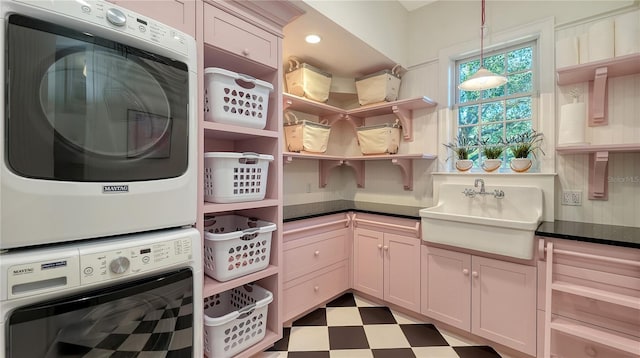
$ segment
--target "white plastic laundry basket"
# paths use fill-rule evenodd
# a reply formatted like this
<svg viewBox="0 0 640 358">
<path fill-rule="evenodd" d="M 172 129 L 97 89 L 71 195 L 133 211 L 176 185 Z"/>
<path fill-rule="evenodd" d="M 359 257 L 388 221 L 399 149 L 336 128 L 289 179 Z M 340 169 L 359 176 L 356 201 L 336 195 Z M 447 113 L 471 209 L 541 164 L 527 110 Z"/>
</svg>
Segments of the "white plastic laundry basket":
<svg viewBox="0 0 640 358">
<path fill-rule="evenodd" d="M 251 273 L 259 271 L 267 267 L 269 263 L 272 233 L 277 228 L 276 224 L 252 218 L 236 215 L 221 215 L 223 216 L 208 217 L 205 222 L 204 261 L 204 269 L 206 274 L 219 281 L 227 281 Z"/>
<path fill-rule="evenodd" d="M 226 358 L 231 357 L 244 350 L 263 339 L 266 333 L 266 324 L 268 309 L 268 304 L 272 302 L 273 296 L 271 292 L 255 284 L 248 284 L 211 296 L 204 299 L 204 344 L 205 354 L 210 358 Z"/>
<path fill-rule="evenodd" d="M 205 120 L 220 123 L 236 125 L 246 127 L 261 129 L 265 128 L 268 112 L 269 95 L 273 88 L 273 84 L 249 76 L 218 68 L 206 68 L 204 72 L 205 86 Z"/>
<path fill-rule="evenodd" d="M 204 156 L 204 193 L 205 201 L 221 203 L 239 202 L 261 200 L 265 198 L 269 164 L 275 158 L 271 155 L 252 153 L 218 152 L 206 152 Z"/>
</svg>

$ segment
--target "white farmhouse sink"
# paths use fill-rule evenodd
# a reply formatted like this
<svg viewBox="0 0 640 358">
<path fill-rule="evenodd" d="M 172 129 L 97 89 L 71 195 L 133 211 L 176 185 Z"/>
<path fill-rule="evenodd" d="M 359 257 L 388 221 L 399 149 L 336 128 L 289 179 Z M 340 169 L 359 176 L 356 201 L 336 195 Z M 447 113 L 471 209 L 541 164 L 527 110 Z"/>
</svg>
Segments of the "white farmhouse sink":
<svg viewBox="0 0 640 358">
<path fill-rule="evenodd" d="M 492 193 L 496 189 L 504 191 L 504 197 L 500 199 L 491 194 L 469 197 L 462 193 L 466 189 L 480 190 L 472 185 L 454 184 L 445 183 L 440 185 L 438 202 L 436 206 L 419 210 L 422 218 L 422 228 L 423 240 L 429 242 L 448 245 L 495 254 L 525 259 L 533 258 L 534 242 L 534 233 L 542 218 L 543 197 L 541 188 L 527 186 L 486 186 L 486 193 Z"/>
</svg>

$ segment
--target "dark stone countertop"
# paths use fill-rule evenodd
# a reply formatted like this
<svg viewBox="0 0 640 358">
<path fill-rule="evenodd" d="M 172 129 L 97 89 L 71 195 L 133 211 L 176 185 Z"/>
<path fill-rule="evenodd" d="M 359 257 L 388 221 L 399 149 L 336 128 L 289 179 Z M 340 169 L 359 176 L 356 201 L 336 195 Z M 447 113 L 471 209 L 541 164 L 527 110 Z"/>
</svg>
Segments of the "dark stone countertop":
<svg viewBox="0 0 640 358">
<path fill-rule="evenodd" d="M 564 239 L 634 248 L 640 248 L 640 228 L 556 220 L 552 222 L 542 222 L 534 234 L 539 236 Z M 306 204 L 291 205 L 283 206 L 284 222 L 288 222 L 332 214 L 353 211 L 385 215 L 420 220 L 419 211 L 422 207 L 344 200 L 335 200 L 337 201 L 318 202 Z"/>
<path fill-rule="evenodd" d="M 635 248 L 640 248 L 640 228 L 634 227 L 621 226 L 597 224 L 557 220 L 552 222 L 542 222 L 536 231 L 536 235 L 544 237 L 548 237 L 611 245 Z"/>
<path fill-rule="evenodd" d="M 378 214 L 420 220 L 419 210 L 424 207 L 418 207 L 368 202 L 362 202 L 346 200 L 335 200 L 337 201 L 318 202 L 306 204 L 288 205 L 283 207 L 284 222 L 287 222 L 315 217 L 332 214 L 353 211 L 374 214 Z"/>
</svg>

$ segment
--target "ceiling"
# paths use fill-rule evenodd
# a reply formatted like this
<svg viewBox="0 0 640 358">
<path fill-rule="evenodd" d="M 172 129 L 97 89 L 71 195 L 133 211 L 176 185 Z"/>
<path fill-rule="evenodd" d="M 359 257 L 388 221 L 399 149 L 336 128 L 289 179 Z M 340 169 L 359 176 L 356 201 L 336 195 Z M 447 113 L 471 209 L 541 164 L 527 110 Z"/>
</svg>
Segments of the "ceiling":
<svg viewBox="0 0 640 358">
<path fill-rule="evenodd" d="M 285 37 L 283 49 L 283 56 L 285 63 L 290 56 L 294 56 L 307 63 L 331 73 L 336 77 L 357 77 L 369 74 L 384 69 L 390 69 L 396 64 L 391 60 L 383 55 L 337 24 L 312 8 L 302 3 L 301 4 L 306 13 L 296 19 L 285 27 L 284 32 Z M 408 11 L 412 11 L 435 1 L 436 0 L 398 0 Z M 304 41 L 304 37 L 311 33 L 319 33 L 323 40 L 318 44 L 309 44 Z"/>
</svg>

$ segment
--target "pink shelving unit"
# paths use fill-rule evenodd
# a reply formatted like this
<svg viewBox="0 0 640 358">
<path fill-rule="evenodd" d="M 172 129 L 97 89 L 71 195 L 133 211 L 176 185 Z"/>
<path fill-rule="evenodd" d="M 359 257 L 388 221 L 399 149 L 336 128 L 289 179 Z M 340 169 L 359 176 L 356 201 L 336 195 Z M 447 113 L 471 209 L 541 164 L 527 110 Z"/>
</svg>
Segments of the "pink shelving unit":
<svg viewBox="0 0 640 358">
<path fill-rule="evenodd" d="M 374 104 L 351 109 L 344 109 L 317 102 L 283 92 L 283 106 L 285 110 L 290 109 L 318 116 L 321 120 L 325 120 L 331 125 L 339 121 L 345 121 L 350 124 L 356 136 L 356 128 L 364 124 L 364 118 L 389 114 L 395 114 L 402 124 L 403 135 L 404 141 L 412 141 L 413 110 L 432 108 L 438 106 L 436 102 L 427 97 L 421 97 Z M 422 153 L 410 154 L 352 156 L 340 156 L 311 153 L 303 153 L 284 152 L 284 163 L 290 163 L 295 159 L 312 159 L 319 160 L 319 187 L 326 187 L 329 173 L 335 168 L 345 166 L 351 167 L 355 171 L 357 186 L 363 189 L 365 184 L 365 161 L 377 160 L 388 161 L 399 168 L 402 174 L 404 189 L 409 191 L 413 189 L 413 160 L 433 160 L 438 157 L 434 154 L 428 154 Z"/>
<path fill-rule="evenodd" d="M 563 147 L 556 147 L 556 152 L 560 154 L 589 154 L 589 199 L 594 200 L 608 200 L 608 169 L 609 153 L 624 152 L 640 152 L 640 143 L 635 143 L 631 144 L 594 145 L 565 146 Z"/>
<path fill-rule="evenodd" d="M 561 86 L 584 82 L 589 82 L 589 126 L 600 126 L 607 125 L 608 100 L 607 79 L 614 77 L 631 75 L 640 73 L 640 53 L 609 59 L 557 69 L 557 84 Z M 608 164 L 610 152 L 640 152 L 640 143 L 632 143 L 630 144 L 590 145 L 556 147 L 557 154 L 589 154 L 589 200 L 608 200 Z"/>
<path fill-rule="evenodd" d="M 589 82 L 589 125 L 592 126 L 608 125 L 607 110 L 608 98 L 607 83 L 607 79 L 622 76 L 640 73 L 640 53 L 604 60 L 557 69 L 557 84 L 561 86 L 584 82 Z"/>
</svg>

